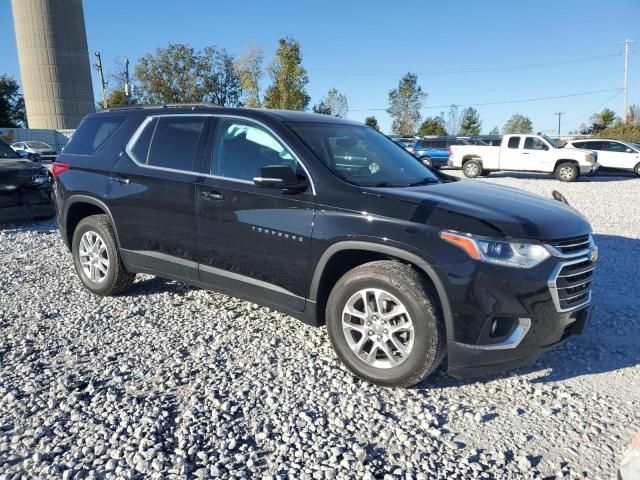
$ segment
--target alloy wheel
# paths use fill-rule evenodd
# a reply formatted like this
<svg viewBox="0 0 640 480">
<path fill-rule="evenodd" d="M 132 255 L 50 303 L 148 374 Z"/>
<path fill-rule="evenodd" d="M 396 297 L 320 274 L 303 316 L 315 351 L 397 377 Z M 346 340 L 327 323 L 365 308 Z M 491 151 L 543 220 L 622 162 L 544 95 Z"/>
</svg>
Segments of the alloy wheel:
<svg viewBox="0 0 640 480">
<path fill-rule="evenodd" d="M 106 244 L 100 235 L 94 231 L 91 230 L 84 233 L 81 238 L 79 246 L 79 256 L 80 264 L 85 275 L 88 279 L 95 283 L 102 283 L 106 278 L 109 272 L 109 256 Z"/>
<path fill-rule="evenodd" d="M 415 338 L 413 322 L 406 308 L 396 297 L 381 289 L 370 288 L 361 290 L 351 296 L 344 307 L 342 317 L 342 327 L 345 338 L 353 353 L 362 361 L 372 367 L 386 369 L 396 367 L 404 362 L 409 356 L 413 348 Z"/>
</svg>

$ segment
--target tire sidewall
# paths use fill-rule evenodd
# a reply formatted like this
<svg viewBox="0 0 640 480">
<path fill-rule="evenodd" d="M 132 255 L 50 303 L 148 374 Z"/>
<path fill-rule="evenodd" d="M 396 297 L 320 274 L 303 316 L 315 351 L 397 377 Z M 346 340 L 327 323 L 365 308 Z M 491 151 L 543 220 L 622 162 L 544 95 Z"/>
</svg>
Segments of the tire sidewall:
<svg viewBox="0 0 640 480">
<path fill-rule="evenodd" d="M 72 241 L 72 253 L 74 265 L 77 273 L 84 285 L 91 291 L 99 295 L 106 295 L 110 290 L 115 281 L 115 271 L 116 273 L 115 263 L 118 258 L 118 253 L 112 240 L 111 232 L 107 231 L 105 227 L 90 218 L 81 221 L 75 230 Z M 86 276 L 79 261 L 79 246 L 82 236 L 89 231 L 94 231 L 101 237 L 106 246 L 109 259 L 109 266 L 107 275 L 104 281 L 100 283 L 94 282 Z"/>
<path fill-rule="evenodd" d="M 350 279 L 347 283 L 340 281 L 336 286 L 337 290 L 331 297 L 327 306 L 327 328 L 335 351 L 347 368 L 360 377 L 370 382 L 386 386 L 411 385 L 410 379 L 415 376 L 416 372 L 421 370 L 428 359 L 432 348 L 438 348 L 435 344 L 439 332 L 434 332 L 432 326 L 436 323 L 424 317 L 430 313 L 423 309 L 413 294 L 399 288 L 385 280 L 380 276 L 362 276 Z M 401 365 L 388 369 L 375 368 L 368 365 L 358 358 L 348 345 L 342 327 L 342 312 L 347 301 L 358 291 L 367 288 L 380 288 L 395 296 L 406 308 L 413 322 L 415 338 L 413 348 L 409 356 Z"/>
<path fill-rule="evenodd" d="M 636 176 L 640 177 L 640 163 L 639 163 L 635 166 L 634 171 L 635 175 L 636 173 Z"/>
<path fill-rule="evenodd" d="M 433 164 L 431 158 L 427 157 L 424 157 L 420 158 L 421 162 L 425 165 L 430 166 L 428 167 L 433 167 Z"/>
</svg>

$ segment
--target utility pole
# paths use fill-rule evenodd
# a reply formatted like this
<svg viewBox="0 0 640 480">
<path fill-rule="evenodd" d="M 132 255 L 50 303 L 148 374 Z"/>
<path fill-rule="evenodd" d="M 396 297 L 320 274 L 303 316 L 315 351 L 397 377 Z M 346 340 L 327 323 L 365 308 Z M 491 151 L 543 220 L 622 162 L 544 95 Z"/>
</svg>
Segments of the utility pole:
<svg viewBox="0 0 640 480">
<path fill-rule="evenodd" d="M 634 41 L 625 38 L 624 44 L 625 48 L 624 55 L 624 100 L 623 121 L 626 125 L 628 117 L 628 67 L 629 45 L 632 43 L 634 43 Z"/>
<path fill-rule="evenodd" d="M 132 104 L 131 103 L 131 96 L 129 78 L 129 61 L 128 57 L 125 57 L 125 72 L 124 70 L 125 78 L 125 83 L 124 87 L 127 104 L 128 105 Z"/>
<path fill-rule="evenodd" d="M 104 78 L 101 56 L 100 52 L 95 52 L 95 56 L 97 57 L 97 62 L 94 66 L 97 68 L 100 78 L 102 88 L 103 108 L 105 109 L 107 108 L 106 89 L 106 84 Z"/>
<path fill-rule="evenodd" d="M 558 132 L 557 130 L 558 138 L 561 134 L 561 116 L 566 112 L 557 112 L 554 114 L 558 116 Z"/>
</svg>

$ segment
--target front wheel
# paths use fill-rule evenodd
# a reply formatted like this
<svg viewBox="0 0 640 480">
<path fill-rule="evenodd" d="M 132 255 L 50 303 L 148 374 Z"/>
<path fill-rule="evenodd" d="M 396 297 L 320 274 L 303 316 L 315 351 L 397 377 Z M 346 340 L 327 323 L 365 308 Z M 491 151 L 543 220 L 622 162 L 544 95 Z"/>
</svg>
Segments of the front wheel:
<svg viewBox="0 0 640 480">
<path fill-rule="evenodd" d="M 418 383 L 434 371 L 442 360 L 445 350 L 445 328 L 432 289 L 416 270 L 409 266 L 395 261 L 376 261 L 359 266 L 345 274 L 335 285 L 329 297 L 326 312 L 326 321 L 330 340 L 337 355 L 350 370 L 362 379 L 379 385 L 393 387 L 407 387 Z"/>
<path fill-rule="evenodd" d="M 482 171 L 482 166 L 479 161 L 475 160 L 468 160 L 463 166 L 463 173 L 469 178 L 476 178 L 481 175 Z"/>
<path fill-rule="evenodd" d="M 561 181 L 566 182 L 572 182 L 576 180 L 579 176 L 579 172 L 578 168 L 574 163 L 570 162 L 564 162 L 557 165 L 557 166 L 554 172 L 556 178 Z"/>
<path fill-rule="evenodd" d="M 74 232 L 72 243 L 72 253 L 75 267 L 79 277 L 87 289 L 98 295 L 104 296 L 117 294 L 127 289 L 134 282 L 135 274 L 128 273 L 122 262 L 118 251 L 114 233 L 109 218 L 105 215 L 94 215 L 85 218 L 79 222 Z"/>
<path fill-rule="evenodd" d="M 636 175 L 636 176 L 640 177 L 640 163 L 639 163 L 635 166 L 634 171 Z"/>
<path fill-rule="evenodd" d="M 420 158 L 421 162 L 425 165 L 431 167 L 433 166 L 432 161 L 429 157 L 424 157 Z"/>
</svg>

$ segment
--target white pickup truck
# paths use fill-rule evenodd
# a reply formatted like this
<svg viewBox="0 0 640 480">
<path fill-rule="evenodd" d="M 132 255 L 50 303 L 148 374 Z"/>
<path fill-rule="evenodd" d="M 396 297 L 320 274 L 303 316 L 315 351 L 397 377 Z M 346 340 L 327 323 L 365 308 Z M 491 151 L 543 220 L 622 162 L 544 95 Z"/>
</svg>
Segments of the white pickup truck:
<svg viewBox="0 0 640 480">
<path fill-rule="evenodd" d="M 467 177 L 474 178 L 487 175 L 491 172 L 504 170 L 515 171 L 546 172 L 554 174 L 558 180 L 569 182 L 576 180 L 580 175 L 593 174 L 598 170 L 597 154 L 589 150 L 562 148 L 551 139 L 545 136 L 526 134 L 504 135 L 500 146 L 464 145 L 451 145 L 449 153 L 449 157 L 454 167 L 461 168 Z"/>
</svg>

